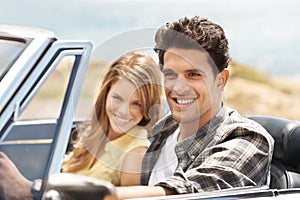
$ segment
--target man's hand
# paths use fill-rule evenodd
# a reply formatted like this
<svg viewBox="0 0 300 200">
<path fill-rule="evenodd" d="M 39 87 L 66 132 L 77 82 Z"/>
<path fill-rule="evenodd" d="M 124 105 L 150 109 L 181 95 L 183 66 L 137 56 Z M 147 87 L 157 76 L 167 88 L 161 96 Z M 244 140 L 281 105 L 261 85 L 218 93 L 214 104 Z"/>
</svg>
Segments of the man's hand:
<svg viewBox="0 0 300 200">
<path fill-rule="evenodd" d="M 13 162 L 9 159 L 5 153 L 1 152 L 0 153 L 0 199 L 16 200 L 28 198 L 26 197 L 32 197 L 30 190 L 31 188 L 32 182 L 28 180 L 22 175 Z"/>
</svg>

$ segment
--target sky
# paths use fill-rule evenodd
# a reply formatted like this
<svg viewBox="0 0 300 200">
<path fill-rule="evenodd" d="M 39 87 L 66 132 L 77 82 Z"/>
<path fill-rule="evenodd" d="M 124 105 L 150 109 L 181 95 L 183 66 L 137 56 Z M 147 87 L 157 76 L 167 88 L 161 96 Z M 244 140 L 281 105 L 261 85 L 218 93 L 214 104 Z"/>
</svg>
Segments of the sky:
<svg viewBox="0 0 300 200">
<path fill-rule="evenodd" d="M 300 74 L 299 55 L 300 50 L 299 29 L 300 14 L 298 10 L 300 1 L 292 0 L 184 0 L 178 1 L 168 0 L 50 0 L 0 0 L 0 23 L 27 26 L 33 26 L 53 31 L 58 39 L 80 39 L 92 41 L 95 48 L 104 45 L 110 46 L 109 42 L 125 34 L 127 38 L 117 46 L 113 45 L 104 53 L 117 51 L 121 46 L 125 46 L 136 40 L 143 40 L 147 34 L 154 33 L 156 29 L 169 21 L 174 21 L 184 16 L 202 15 L 222 25 L 228 38 L 232 58 L 242 63 L 250 64 L 270 73 L 278 75 L 289 75 Z M 128 38 L 128 32 L 135 33 Z"/>
</svg>

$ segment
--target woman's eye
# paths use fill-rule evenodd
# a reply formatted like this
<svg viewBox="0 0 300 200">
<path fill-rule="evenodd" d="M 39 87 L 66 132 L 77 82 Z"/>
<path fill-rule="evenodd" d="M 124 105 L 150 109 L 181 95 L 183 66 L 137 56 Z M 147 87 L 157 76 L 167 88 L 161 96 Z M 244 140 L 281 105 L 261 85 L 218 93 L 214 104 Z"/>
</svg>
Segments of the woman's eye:
<svg viewBox="0 0 300 200">
<path fill-rule="evenodd" d="M 121 101 L 121 98 L 118 96 L 114 95 L 113 97 L 112 95 L 113 100 L 117 101 Z"/>
<path fill-rule="evenodd" d="M 133 102 L 133 105 L 136 106 L 141 107 L 141 103 L 139 102 Z"/>
</svg>

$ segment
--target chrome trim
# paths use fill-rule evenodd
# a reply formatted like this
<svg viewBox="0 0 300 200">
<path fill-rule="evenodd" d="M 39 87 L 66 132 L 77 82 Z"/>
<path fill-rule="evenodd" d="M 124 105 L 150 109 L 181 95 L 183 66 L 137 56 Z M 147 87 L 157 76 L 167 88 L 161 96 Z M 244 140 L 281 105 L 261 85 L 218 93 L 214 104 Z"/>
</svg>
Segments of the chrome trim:
<svg viewBox="0 0 300 200">
<path fill-rule="evenodd" d="M 53 38 L 55 37 L 54 33 L 45 29 L 37 28 L 38 27 L 20 26 L 14 25 L 0 24 L 0 34 L 1 36 L 10 37 L 25 38 L 23 37 L 32 38 L 36 38 L 40 37 L 47 38 Z"/>
<path fill-rule="evenodd" d="M 51 139 L 33 139 L 31 140 L 19 140 L 3 141 L 1 142 L 1 146 L 6 145 L 12 145 L 27 144 L 51 144 L 53 140 Z"/>
<path fill-rule="evenodd" d="M 58 132 L 59 136 L 57 139 L 55 148 L 53 154 L 52 161 L 49 168 L 48 176 L 60 172 L 62 163 L 67 147 L 69 139 L 74 118 L 74 114 L 76 110 L 77 103 L 80 95 L 81 89 L 90 57 L 92 49 L 92 44 L 89 42 L 84 42 L 80 43 L 76 42 L 72 43 L 73 42 L 69 43 L 70 46 L 75 45 L 73 46 L 79 45 L 83 47 L 83 53 L 79 63 L 78 70 L 77 70 L 73 85 L 73 88 L 70 94 L 69 102 L 66 105 L 66 112 L 62 114 L 61 119 L 62 119 L 61 126 Z"/>
<path fill-rule="evenodd" d="M 27 120 L 17 121 L 13 124 L 16 125 L 32 125 L 47 124 L 51 124 L 56 123 L 57 119 L 34 119 L 30 120 Z"/>
<path fill-rule="evenodd" d="M 59 50 L 63 50 L 62 51 L 55 60 L 57 60 L 61 59 L 63 55 L 79 55 L 83 54 L 84 50 L 89 48 L 85 47 L 92 44 L 88 42 L 64 41 L 58 41 L 54 42 L 52 46 L 43 57 L 34 70 L 22 85 L 22 86 L 14 97 L 9 103 L 1 115 L 0 126 L 0 130 L 2 129 L 9 118 L 10 118 L 14 111 L 18 111 L 14 117 L 15 118 L 24 110 L 29 101 L 28 97 L 22 105 L 18 105 L 21 99 L 23 100 L 25 96 L 30 89 L 34 83 L 39 77 L 51 60 Z M 52 63 L 47 72 L 46 76 L 43 75 L 43 79 L 39 81 L 38 85 L 35 86 L 34 93 L 35 94 L 39 88 L 49 75 L 51 71 L 55 69 L 56 65 L 55 64 L 59 64 L 55 61 L 54 64 Z M 15 83 L 9 83 L 15 86 Z M 30 99 L 34 96 L 30 95 Z M 18 72 L 19 75 L 22 72 Z M 19 69 L 19 71 L 23 71 Z M 6 136 L 2 136 L 2 138 L 4 137 Z M 21 68 L 21 66 L 18 67 Z M 2 80 L 1 83 L 2 85 Z"/>
<path fill-rule="evenodd" d="M 164 196 L 149 197 L 143 198 L 132 198 L 132 200 L 184 200 L 190 199 L 188 200 L 204 199 L 208 200 L 209 199 L 221 199 L 225 200 L 242 199 L 255 199 L 259 197 L 266 199 L 273 198 L 276 196 L 275 192 L 267 187 L 267 186 L 258 187 L 250 186 L 247 186 L 243 187 L 239 187 L 220 190 L 211 191 L 207 192 L 205 191 L 197 193 L 181 194 L 172 195 Z"/>
</svg>

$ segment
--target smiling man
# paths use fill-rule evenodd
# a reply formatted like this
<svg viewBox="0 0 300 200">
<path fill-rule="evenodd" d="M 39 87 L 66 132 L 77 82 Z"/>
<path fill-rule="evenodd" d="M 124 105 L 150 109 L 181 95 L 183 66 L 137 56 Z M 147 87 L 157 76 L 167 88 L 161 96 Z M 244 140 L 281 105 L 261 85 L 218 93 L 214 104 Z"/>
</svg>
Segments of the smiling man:
<svg viewBox="0 0 300 200">
<path fill-rule="evenodd" d="M 225 106 L 222 98 L 227 81 L 229 77 L 228 64 L 230 60 L 227 40 L 223 30 L 220 26 L 204 18 L 196 16 L 192 18 L 184 18 L 160 28 L 156 34 L 156 50 L 164 77 L 165 92 L 169 106 L 171 110 L 171 114 L 160 121 L 153 129 L 154 136 L 153 141 L 144 158 L 143 165 L 141 183 L 148 186 L 140 190 L 133 190 L 118 188 L 117 192 L 122 197 L 150 196 L 174 194 L 182 194 L 225 189 L 246 186 L 260 186 L 269 184 L 271 162 L 274 142 L 268 132 L 255 122 L 243 117 L 236 111 Z"/>
<path fill-rule="evenodd" d="M 179 137 L 183 139 L 198 130 L 198 128 L 203 126 L 210 121 L 211 118 L 220 110 L 221 106 L 222 92 L 228 78 L 228 70 L 223 70 L 220 74 L 214 75 L 213 68 L 208 61 L 209 59 L 209 54 L 195 49 L 182 49 L 174 47 L 170 47 L 164 56 L 164 66 L 163 71 L 165 82 L 165 91 L 168 102 L 171 109 L 173 118 L 177 121 L 181 123 L 181 129 Z"/>
</svg>

